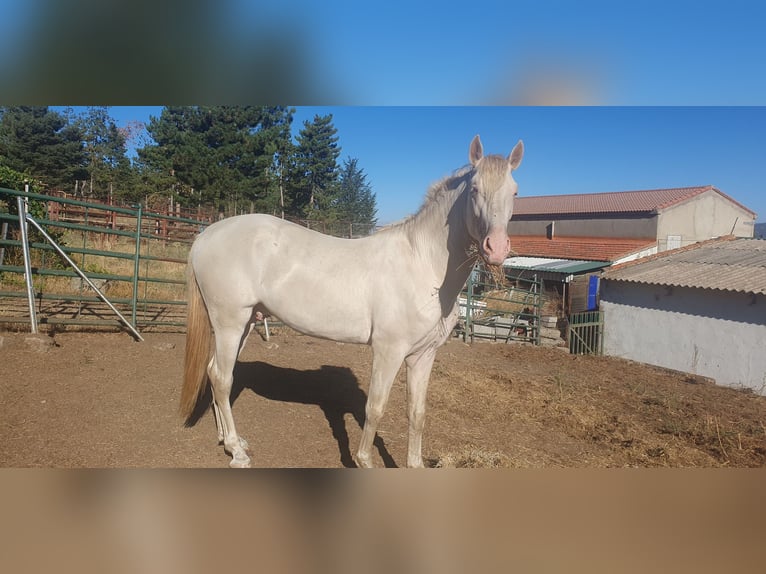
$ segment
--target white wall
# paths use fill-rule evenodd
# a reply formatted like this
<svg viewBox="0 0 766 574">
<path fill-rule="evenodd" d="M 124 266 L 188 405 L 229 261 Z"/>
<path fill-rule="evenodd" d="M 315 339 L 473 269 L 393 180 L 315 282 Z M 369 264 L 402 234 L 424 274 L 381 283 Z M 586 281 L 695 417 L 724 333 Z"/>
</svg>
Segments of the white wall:
<svg viewBox="0 0 766 574">
<path fill-rule="evenodd" d="M 660 214 L 657 230 L 657 237 L 660 251 L 665 251 L 668 235 L 681 235 L 681 247 L 692 243 L 730 234 L 740 237 L 752 237 L 754 230 L 754 216 L 723 197 L 715 191 L 710 190 L 689 200 L 666 209 Z"/>
<path fill-rule="evenodd" d="M 649 248 L 633 254 L 623 257 L 612 262 L 612 265 L 616 265 L 651 255 L 658 253 L 658 248 L 656 244 Z"/>
<path fill-rule="evenodd" d="M 736 387 L 748 387 L 766 396 L 766 297 L 710 290 L 657 286 L 601 279 L 601 307 L 604 312 L 604 353 L 641 362 L 714 378 L 718 384 Z"/>
</svg>

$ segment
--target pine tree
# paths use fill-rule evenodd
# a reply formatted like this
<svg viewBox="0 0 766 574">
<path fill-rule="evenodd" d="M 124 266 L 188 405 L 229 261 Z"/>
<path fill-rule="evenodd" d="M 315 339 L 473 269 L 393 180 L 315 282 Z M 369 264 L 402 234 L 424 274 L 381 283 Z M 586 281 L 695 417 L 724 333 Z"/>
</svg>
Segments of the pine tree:
<svg viewBox="0 0 766 574">
<path fill-rule="evenodd" d="M 49 110 L 47 106 L 19 106 L 0 108 L 0 157 L 5 165 L 17 171 L 28 173 L 48 187 L 69 190 L 74 188 L 75 181 L 86 176 L 86 159 L 83 146 L 83 135 L 79 127 L 68 121 L 62 114 Z"/>
<path fill-rule="evenodd" d="M 114 121 L 110 116 L 107 107 L 89 107 L 85 113 L 75 120 L 83 135 L 87 164 L 88 179 L 82 183 L 87 195 L 100 199 L 111 199 L 114 195 L 123 196 L 130 195 L 130 188 L 133 184 L 131 164 L 126 154 L 127 150 L 125 135 L 118 129 Z"/>
<path fill-rule="evenodd" d="M 159 117 L 151 117 L 146 129 L 151 141 L 138 150 L 136 164 L 139 171 L 139 177 L 147 195 L 156 194 L 169 197 L 173 196 L 184 203 L 191 203 L 191 186 L 182 182 L 192 180 L 191 168 L 196 164 L 190 150 L 190 139 L 191 129 L 189 116 L 193 109 L 189 107 L 164 107 Z M 198 202 L 205 202 L 202 197 L 198 197 Z M 199 158 L 200 163 L 205 158 Z"/>
<path fill-rule="evenodd" d="M 155 142 L 138 150 L 139 160 L 144 178 L 148 183 L 153 183 L 159 191 L 174 195 L 178 201 L 188 204 L 212 204 L 223 212 L 235 213 L 249 211 L 251 207 L 274 212 L 278 211 L 278 157 L 289 148 L 289 130 L 293 110 L 282 107 L 230 106 L 193 107 L 164 107 L 160 118 L 153 118 L 146 130 Z"/>
<path fill-rule="evenodd" d="M 337 206 L 338 218 L 353 224 L 367 226 L 370 231 L 377 222 L 376 213 L 377 215 L 376 197 L 369 183 L 363 169 L 359 167 L 357 158 L 347 158 L 342 167 L 338 184 L 339 192 L 337 199 Z"/>
<path fill-rule="evenodd" d="M 303 128 L 297 136 L 297 143 L 289 175 L 289 212 L 296 216 L 330 220 L 334 215 L 333 208 L 336 203 L 338 172 L 337 160 L 341 151 L 338 145 L 337 129 L 332 125 L 332 114 L 324 116 L 315 115 L 312 122 L 306 121 Z"/>
</svg>

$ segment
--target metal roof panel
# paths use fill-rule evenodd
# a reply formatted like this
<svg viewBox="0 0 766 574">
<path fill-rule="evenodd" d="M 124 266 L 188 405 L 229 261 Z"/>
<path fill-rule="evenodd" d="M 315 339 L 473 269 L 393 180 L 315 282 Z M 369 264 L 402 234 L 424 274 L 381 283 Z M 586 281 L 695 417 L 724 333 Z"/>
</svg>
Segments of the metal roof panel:
<svg viewBox="0 0 766 574">
<path fill-rule="evenodd" d="M 668 251 L 627 263 L 612 267 L 604 272 L 603 279 L 649 284 L 709 289 L 758 294 L 766 294 L 766 240 L 742 238 L 737 239 L 729 236 L 695 244 L 676 250 Z"/>
</svg>

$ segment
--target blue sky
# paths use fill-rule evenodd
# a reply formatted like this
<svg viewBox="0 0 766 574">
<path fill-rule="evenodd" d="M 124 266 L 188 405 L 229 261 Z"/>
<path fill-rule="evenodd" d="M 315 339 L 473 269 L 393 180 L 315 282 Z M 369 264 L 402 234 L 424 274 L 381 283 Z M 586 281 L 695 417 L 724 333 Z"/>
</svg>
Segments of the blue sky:
<svg viewBox="0 0 766 574">
<path fill-rule="evenodd" d="M 510 106 L 444 107 L 405 107 L 335 106 L 331 107 L 297 107 L 293 125 L 294 134 L 316 114 L 331 114 L 338 133 L 342 159 L 356 156 L 376 194 L 381 224 L 397 220 L 418 209 L 429 185 L 467 162 L 468 146 L 473 135 L 480 134 L 486 153 L 508 154 L 519 139 L 525 141 L 525 159 L 515 175 L 521 196 L 621 191 L 711 184 L 759 214 L 758 221 L 766 221 L 766 107 L 532 107 Z M 159 115 L 161 107 L 111 107 L 110 113 L 120 125 L 131 120 L 148 121 L 150 115 Z"/>
<path fill-rule="evenodd" d="M 0 69 L 5 97 L 16 100 L 33 91 L 73 94 L 61 86 L 75 83 L 81 102 L 261 103 L 274 100 L 271 88 L 288 91 L 293 97 L 276 99 L 306 105 L 476 105 L 554 102 L 599 105 L 766 105 L 765 40 L 766 3 L 759 0 L 644 0 L 633 2 L 606 0 L 486 0 L 480 3 L 388 0 L 363 8 L 350 0 L 258 2 L 227 0 L 211 3 L 191 3 L 182 1 L 117 3 L 77 1 L 64 5 L 56 0 L 8 0 L 0 4 Z M 163 86 L 171 98 L 156 98 L 156 86 Z"/>
<path fill-rule="evenodd" d="M 308 70 L 317 70 L 335 90 L 331 104 L 407 105 L 506 104 L 528 99 L 535 85 L 566 84 L 576 94 L 575 101 L 599 105 L 761 105 L 766 102 L 766 74 L 762 73 L 766 47 L 763 30 L 766 6 L 761 0 L 730 0 L 724 3 L 707 0 L 643 0 L 636 2 L 616 2 L 612 0 L 540 0 L 536 2 L 513 0 L 487 0 L 481 3 L 390 0 L 363 11 L 350 1 L 310 2 L 291 0 L 271 6 L 239 0 L 227 3 L 225 14 L 226 29 L 235 37 L 247 37 L 261 21 L 273 22 L 307 49 L 303 54 Z"/>
<path fill-rule="evenodd" d="M 516 175 L 522 195 L 582 193 L 713 184 L 766 219 L 766 107 L 766 100 L 766 33 L 766 3 L 759 0 L 693 0 L 621 2 L 607 0 L 492 1 L 473 3 L 391 1 L 363 10 L 349 0 L 327 2 L 222 0 L 214 5 L 181 3 L 160 12 L 154 3 L 135 3 L 136 22 L 180 22 L 192 45 L 174 43 L 173 66 L 139 52 L 136 32 L 110 28 L 114 46 L 105 39 L 98 51 L 115 49 L 114 65 L 104 69 L 92 62 L 93 73 L 68 84 L 77 85 L 85 102 L 110 101 L 108 87 L 118 90 L 112 101 L 142 102 L 140 86 L 156 86 L 175 73 L 168 96 L 149 100 L 173 103 L 258 104 L 276 99 L 265 87 L 283 85 L 291 97 L 276 100 L 302 106 L 330 103 L 332 108 L 297 107 L 296 130 L 315 113 L 333 113 L 343 157 L 357 157 L 377 195 L 380 222 L 394 221 L 417 209 L 428 185 L 466 162 L 468 143 L 479 132 L 488 152 L 508 153 L 518 139 L 524 139 L 527 153 Z M 46 53 L 33 58 L 37 44 L 24 38 L 46 38 L 63 29 L 67 36 L 57 40 L 54 52 L 65 51 L 70 38 L 87 38 L 91 30 L 114 25 L 108 2 L 82 14 L 57 8 L 55 0 L 9 1 L 0 13 L 0 70 L 21 71 L 15 81 L 4 81 L 9 90 L 30 78 L 46 78 L 51 71 L 38 63 L 59 67 L 75 61 L 76 70 L 89 70 L 86 50 L 54 60 Z M 162 108 L 111 108 L 117 121 L 146 120 Z M 264 58 L 273 64 L 275 55 L 285 56 L 272 67 L 258 67 Z M 518 105 L 583 105 L 588 107 L 522 107 Z M 138 97 L 125 93 L 136 86 Z M 244 88 L 241 77 L 253 78 Z M 91 77 L 94 85 L 79 85 Z M 131 68 L 131 57 L 141 60 Z"/>
</svg>

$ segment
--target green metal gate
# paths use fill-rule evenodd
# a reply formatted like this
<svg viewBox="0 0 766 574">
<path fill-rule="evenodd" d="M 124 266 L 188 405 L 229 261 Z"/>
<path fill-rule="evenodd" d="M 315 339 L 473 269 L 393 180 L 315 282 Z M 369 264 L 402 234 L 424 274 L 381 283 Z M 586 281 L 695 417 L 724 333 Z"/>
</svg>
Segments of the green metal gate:
<svg viewBox="0 0 766 574">
<path fill-rule="evenodd" d="M 23 287 L 25 270 L 21 256 L 22 248 L 16 197 L 26 198 L 35 221 L 45 229 L 93 283 L 106 292 L 109 300 L 137 328 L 176 328 L 185 325 L 185 273 L 188 250 L 196 234 L 210 222 L 164 214 L 144 212 L 141 205 L 129 207 L 92 203 L 72 198 L 30 193 L 0 188 L 0 323 L 30 323 L 30 314 L 25 304 L 27 293 Z M 35 304 L 40 325 L 121 326 L 120 322 L 46 239 L 30 227 L 28 239 Z"/>
<path fill-rule="evenodd" d="M 603 311 L 589 311 L 580 313 L 569 315 L 568 337 L 570 354 L 586 354 L 603 355 L 603 338 L 604 318 Z"/>
<path fill-rule="evenodd" d="M 535 276 L 531 278 L 524 278 L 507 275 L 500 277 L 488 271 L 481 263 L 477 263 L 471 273 L 459 300 L 461 320 L 457 329 L 464 341 L 479 339 L 486 339 L 505 342 L 516 341 L 530 342 L 536 344 L 540 344 L 540 319 L 542 304 L 542 281 Z"/>
</svg>

